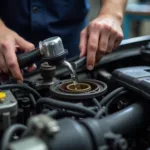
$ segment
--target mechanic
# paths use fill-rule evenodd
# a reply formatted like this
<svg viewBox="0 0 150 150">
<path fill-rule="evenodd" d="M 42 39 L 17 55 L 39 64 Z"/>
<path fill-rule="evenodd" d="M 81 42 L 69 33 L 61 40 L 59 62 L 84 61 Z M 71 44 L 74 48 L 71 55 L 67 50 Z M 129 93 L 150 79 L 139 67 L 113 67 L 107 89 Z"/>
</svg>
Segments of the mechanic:
<svg viewBox="0 0 150 150">
<path fill-rule="evenodd" d="M 46 39 L 53 36 L 59 36 L 62 38 L 65 48 L 69 50 L 69 57 L 71 57 L 79 54 L 79 48 L 80 50 L 80 57 L 87 55 L 87 69 L 92 70 L 97 60 L 99 60 L 105 54 L 111 51 L 118 46 L 123 38 L 123 35 L 121 27 L 123 18 L 123 13 L 127 0 L 101 0 L 102 7 L 100 12 L 98 16 L 92 21 L 88 24 L 87 17 L 86 18 L 89 8 L 89 4 L 88 0 L 22 0 L 18 0 L 14 1 L 6 0 L 1 0 L 0 5 L 0 67 L 0 74 L 11 74 L 17 81 L 21 82 L 23 78 L 17 62 L 16 52 L 20 49 L 24 52 L 27 52 L 34 49 L 38 45 L 39 41 Z M 35 67 L 33 66 L 28 68 L 31 70 Z"/>
</svg>

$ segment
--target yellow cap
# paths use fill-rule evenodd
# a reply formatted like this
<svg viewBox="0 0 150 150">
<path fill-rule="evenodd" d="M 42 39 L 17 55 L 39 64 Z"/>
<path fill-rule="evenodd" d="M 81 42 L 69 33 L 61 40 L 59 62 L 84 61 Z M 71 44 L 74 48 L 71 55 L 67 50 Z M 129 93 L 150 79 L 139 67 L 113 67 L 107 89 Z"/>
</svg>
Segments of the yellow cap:
<svg viewBox="0 0 150 150">
<path fill-rule="evenodd" d="M 6 93 L 2 92 L 0 92 L 0 101 L 3 101 L 6 97 Z"/>
</svg>

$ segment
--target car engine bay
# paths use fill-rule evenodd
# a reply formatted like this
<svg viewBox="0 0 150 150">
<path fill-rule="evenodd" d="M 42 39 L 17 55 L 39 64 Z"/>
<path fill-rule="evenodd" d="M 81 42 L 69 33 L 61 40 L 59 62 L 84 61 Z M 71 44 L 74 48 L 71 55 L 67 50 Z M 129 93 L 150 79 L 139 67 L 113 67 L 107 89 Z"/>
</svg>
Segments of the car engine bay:
<svg viewBox="0 0 150 150">
<path fill-rule="evenodd" d="M 75 57 L 68 60 L 63 63 L 59 62 L 60 58 L 55 61 L 49 61 L 47 58 L 42 61 L 39 68 L 33 72 L 29 73 L 24 69 L 24 82 L 21 84 L 17 84 L 12 78 L 6 79 L 1 79 L 0 88 L 0 132 L 1 150 L 150 150 L 150 66 L 150 36 L 144 36 L 142 37 L 134 38 L 123 41 L 118 49 L 102 58 L 96 65 L 93 71 L 88 71 L 85 66 L 86 58 L 81 58 Z M 78 82 L 74 85 L 70 71 L 71 69 L 68 63 L 72 65 L 75 71 Z M 31 63 L 35 62 L 33 58 Z M 23 63 L 21 67 L 25 67 Z M 62 54 L 65 55 L 66 51 Z"/>
</svg>

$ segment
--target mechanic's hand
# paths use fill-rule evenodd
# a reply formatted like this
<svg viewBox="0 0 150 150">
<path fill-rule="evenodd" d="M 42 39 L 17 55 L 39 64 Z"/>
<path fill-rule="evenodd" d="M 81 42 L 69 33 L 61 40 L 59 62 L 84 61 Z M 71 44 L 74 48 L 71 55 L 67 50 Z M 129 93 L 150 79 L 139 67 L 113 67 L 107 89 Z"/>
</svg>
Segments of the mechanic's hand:
<svg viewBox="0 0 150 150">
<path fill-rule="evenodd" d="M 13 31 L 9 29 L 5 26 L 1 26 L 3 27 L 0 27 L 0 74 L 11 74 L 18 82 L 22 82 L 23 81 L 23 77 L 20 70 L 19 65 L 17 61 L 16 52 L 19 49 L 23 51 L 23 52 L 27 52 L 33 49 L 34 49 L 34 45 L 28 42 L 21 37 L 16 33 Z"/>
<path fill-rule="evenodd" d="M 123 38 L 123 33 L 121 27 L 121 23 L 116 19 L 110 16 L 104 16 L 104 15 L 98 17 L 90 23 L 89 24 L 86 28 L 83 29 L 80 35 L 80 46 L 79 44 L 80 52 L 80 57 L 87 55 L 87 68 L 88 70 L 92 70 L 94 67 L 95 63 L 99 61 L 103 55 L 104 55 L 111 52 L 114 49 L 118 47 Z"/>
</svg>

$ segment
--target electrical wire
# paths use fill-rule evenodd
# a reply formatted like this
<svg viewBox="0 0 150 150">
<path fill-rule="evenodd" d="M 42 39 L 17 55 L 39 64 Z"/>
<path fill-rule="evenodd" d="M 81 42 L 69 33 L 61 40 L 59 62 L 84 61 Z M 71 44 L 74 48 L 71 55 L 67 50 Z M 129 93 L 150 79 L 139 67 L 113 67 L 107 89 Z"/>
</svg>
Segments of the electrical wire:
<svg viewBox="0 0 150 150">
<path fill-rule="evenodd" d="M 129 91 L 124 90 L 126 91 L 122 91 L 112 98 L 106 105 L 107 109 L 108 108 L 112 105 L 111 104 L 116 102 L 120 96 L 121 96 L 127 93 Z"/>
<path fill-rule="evenodd" d="M 53 117 L 54 118 L 58 116 L 59 116 L 60 112 L 60 110 L 55 109 L 50 111 L 46 114 L 50 117 Z"/>
<path fill-rule="evenodd" d="M 114 90 L 108 94 L 100 101 L 100 105 L 102 106 L 109 102 L 112 98 L 122 91 L 126 90 L 125 89 L 124 87 L 120 87 Z"/>
<path fill-rule="evenodd" d="M 85 114 L 77 112 L 74 112 L 69 110 L 59 109 L 60 110 L 56 109 L 54 110 L 52 110 L 47 113 L 47 115 L 54 118 L 63 116 L 67 117 L 65 116 L 70 116 L 73 117 L 71 116 L 75 117 L 84 118 L 87 116 Z"/>
<path fill-rule="evenodd" d="M 72 117 L 84 118 L 88 116 L 82 113 L 76 112 L 74 112 L 69 110 L 65 110 L 64 113 L 65 116 L 72 116 L 70 117 L 74 116 Z"/>
<path fill-rule="evenodd" d="M 29 94 L 29 98 L 31 101 L 34 109 L 36 106 L 36 101 L 33 95 L 31 94 Z"/>
<path fill-rule="evenodd" d="M 6 150 L 8 145 L 11 140 L 11 139 L 15 133 L 19 131 L 20 133 L 20 131 L 23 132 L 28 128 L 24 125 L 20 124 L 16 124 L 11 126 L 4 132 L 4 134 L 2 138 L 1 150 Z"/>
<path fill-rule="evenodd" d="M 24 78 L 23 83 L 25 83 L 32 87 L 34 83 L 32 81 L 25 79 Z"/>
<path fill-rule="evenodd" d="M 106 116 L 107 115 L 107 111 L 108 111 L 107 107 L 103 106 L 96 114 L 94 118 L 97 119 L 103 117 L 101 116 Z"/>
<path fill-rule="evenodd" d="M 36 112 L 39 113 L 40 113 L 40 109 L 42 105 L 47 104 L 51 106 L 53 106 L 64 109 L 75 111 L 83 113 L 89 116 L 93 116 L 91 117 L 95 116 L 96 113 L 93 111 L 83 106 L 78 106 L 68 102 L 63 102 L 56 100 L 55 100 L 51 98 L 40 98 L 37 102 L 36 108 Z"/>
<path fill-rule="evenodd" d="M 116 102 L 120 96 L 121 96 L 127 93 L 129 91 L 123 90 L 125 91 L 121 91 L 109 100 L 105 105 L 106 106 L 104 106 L 96 113 L 95 118 L 100 118 L 103 114 L 107 115 L 109 107 L 111 106 L 111 104 Z"/>
<path fill-rule="evenodd" d="M 13 89 L 20 89 L 25 90 L 31 93 L 38 98 L 41 98 L 40 94 L 35 90 L 32 88 L 24 84 L 8 84 L 6 85 L 0 85 L 0 90 Z"/>
<path fill-rule="evenodd" d="M 92 100 L 95 105 L 96 105 L 100 110 L 101 106 L 96 98 L 93 98 Z"/>
</svg>

